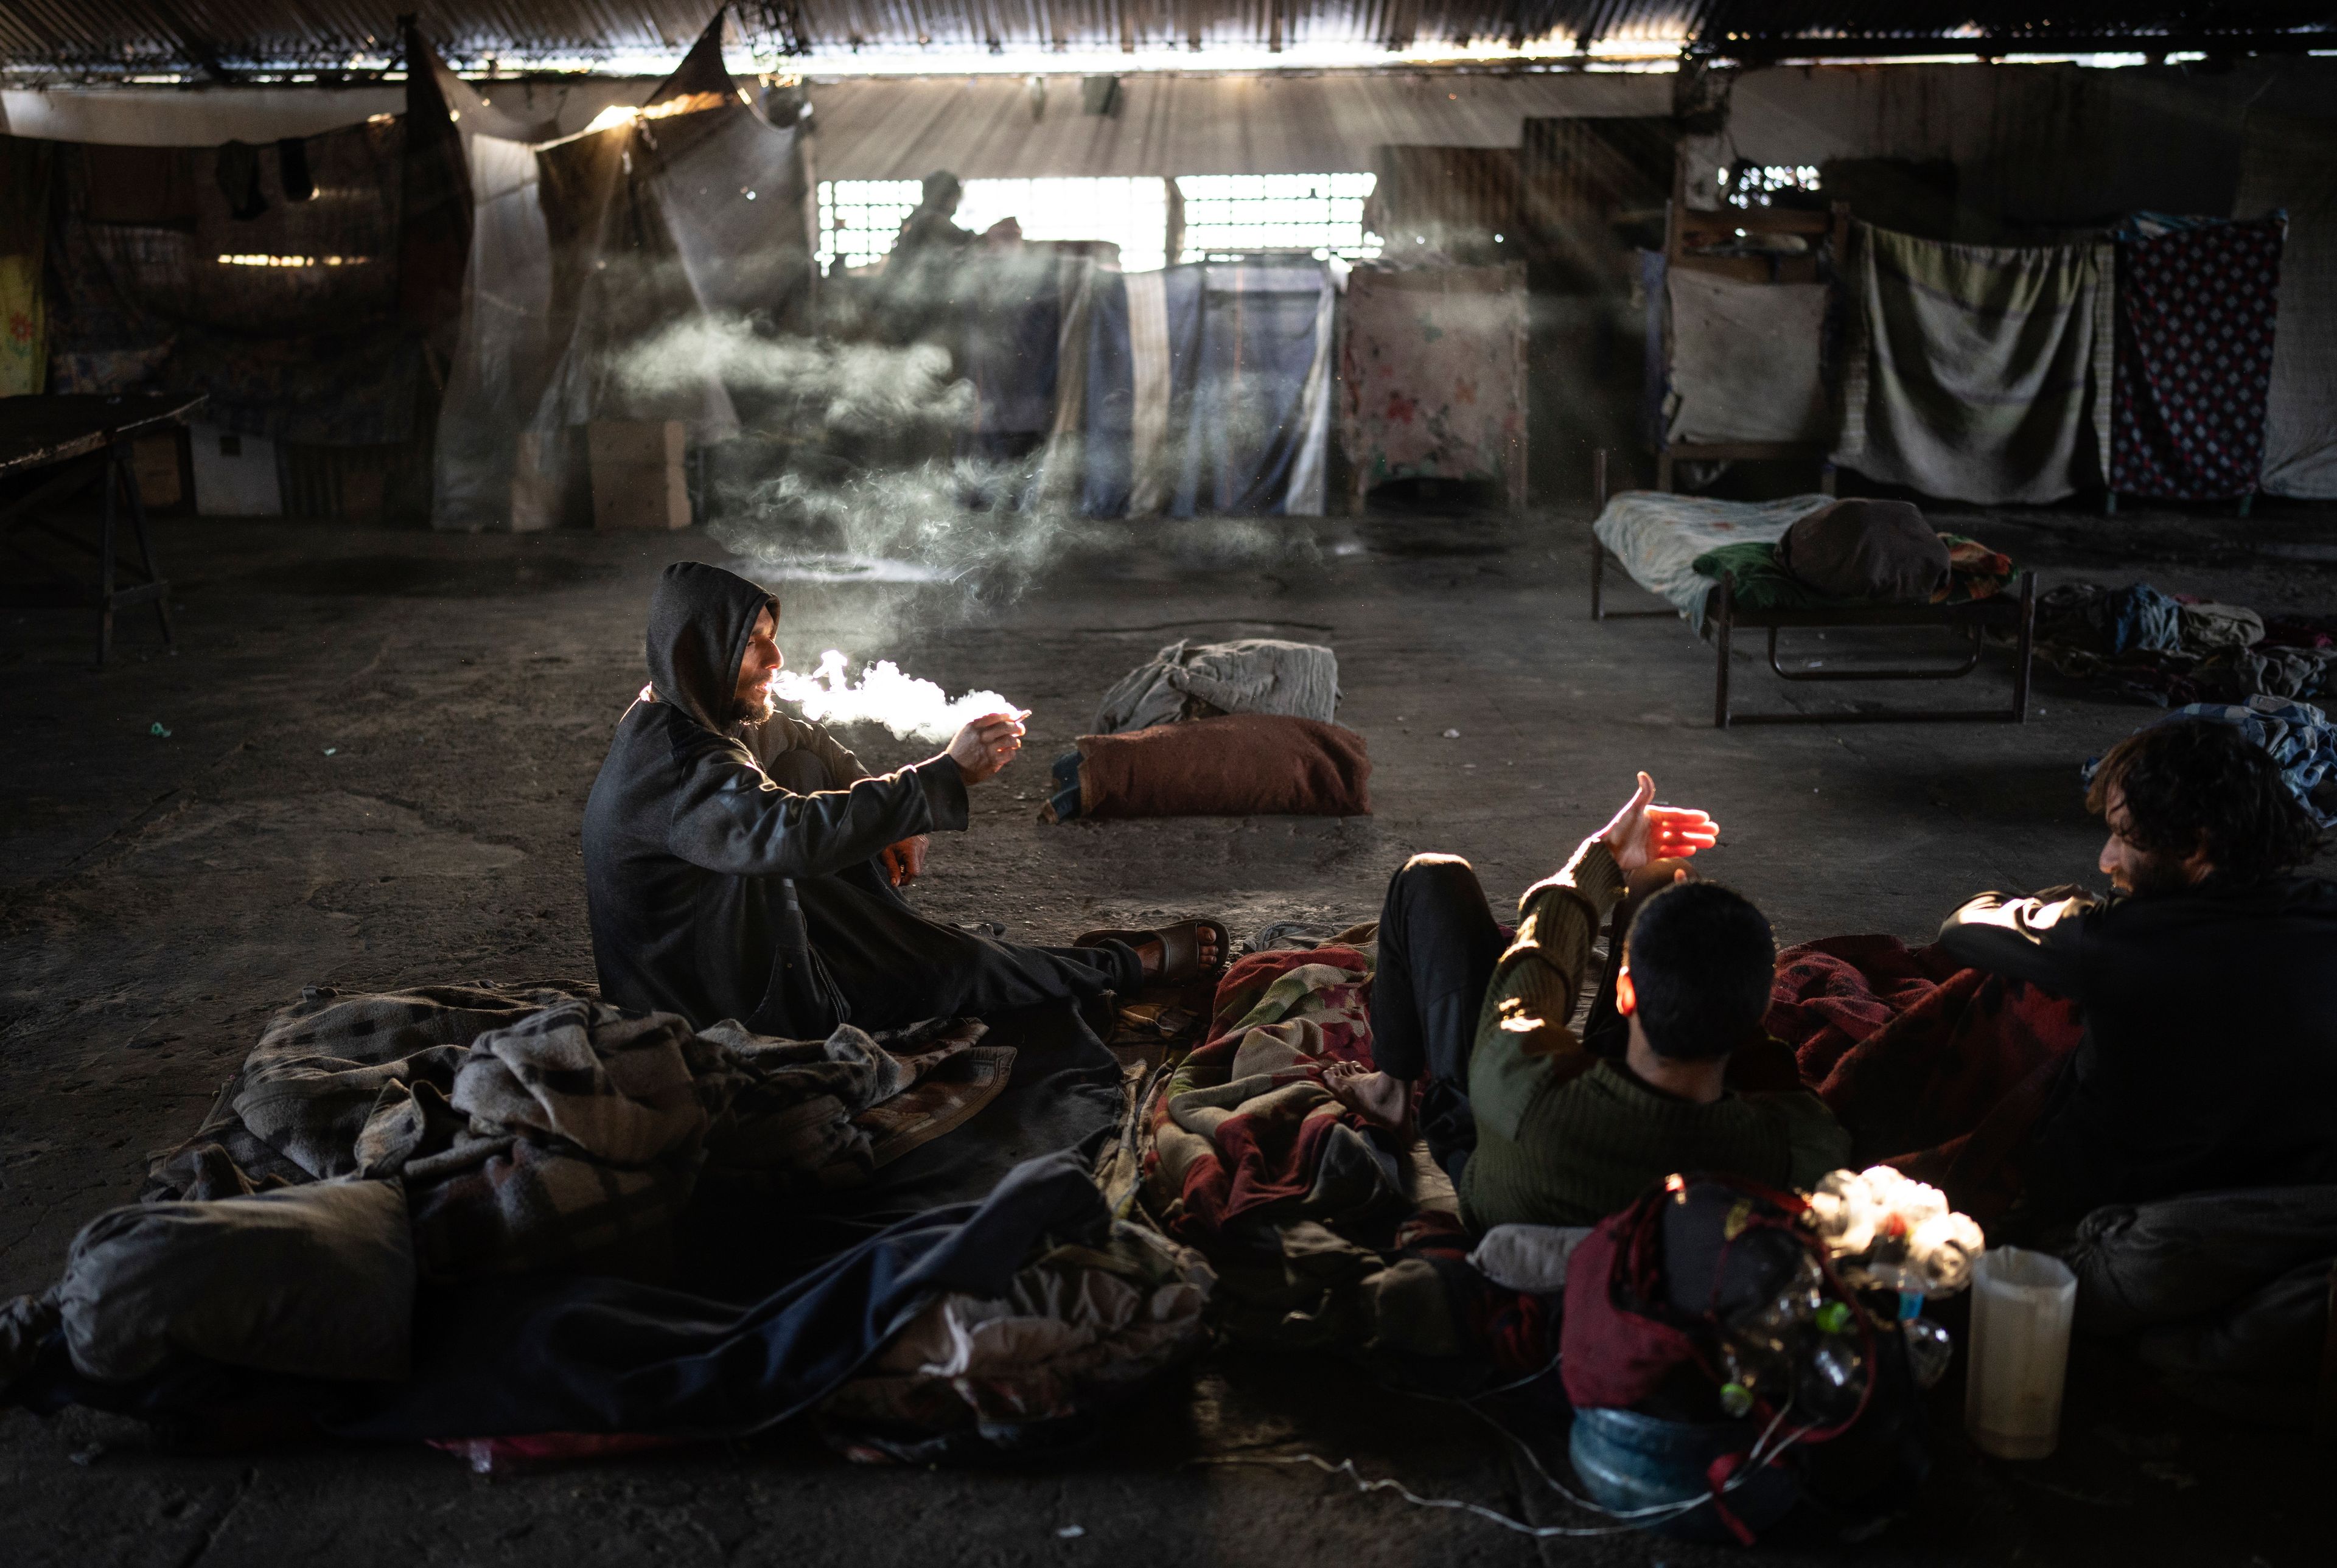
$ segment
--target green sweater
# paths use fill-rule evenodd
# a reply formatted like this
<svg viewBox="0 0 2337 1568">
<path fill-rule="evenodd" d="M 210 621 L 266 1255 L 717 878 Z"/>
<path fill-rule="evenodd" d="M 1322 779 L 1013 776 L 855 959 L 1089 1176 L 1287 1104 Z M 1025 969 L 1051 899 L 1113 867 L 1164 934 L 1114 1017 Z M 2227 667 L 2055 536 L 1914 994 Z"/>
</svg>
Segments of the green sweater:
<svg viewBox="0 0 2337 1568">
<path fill-rule="evenodd" d="M 1590 1056 L 1570 1025 L 1596 932 L 1623 894 L 1623 876 L 1601 840 L 1587 840 L 1566 868 L 1522 895 L 1519 935 L 1499 962 L 1481 1014 L 1467 1083 L 1479 1140 L 1462 1174 L 1459 1193 L 1464 1221 L 1476 1231 L 1509 1222 L 1586 1226 L 1626 1206 L 1654 1183 L 1675 1172 L 1705 1171 L 1743 1175 L 1777 1187 L 1806 1187 L 1849 1159 L 1852 1141 L 1822 1103 L 1806 1091 L 1727 1095 L 1710 1104 L 1694 1103 L 1649 1086 L 1621 1065 Z"/>
</svg>

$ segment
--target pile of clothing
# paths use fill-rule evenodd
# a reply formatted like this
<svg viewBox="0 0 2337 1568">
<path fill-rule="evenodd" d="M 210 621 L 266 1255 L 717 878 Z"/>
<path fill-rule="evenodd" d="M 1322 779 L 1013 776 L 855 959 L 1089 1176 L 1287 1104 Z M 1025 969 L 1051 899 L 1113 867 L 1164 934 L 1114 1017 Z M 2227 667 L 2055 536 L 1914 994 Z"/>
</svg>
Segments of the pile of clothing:
<svg viewBox="0 0 2337 1568">
<path fill-rule="evenodd" d="M 2245 607 L 2205 601 L 2187 595 L 2170 596 L 2146 583 L 2113 589 L 2088 582 L 2055 587 L 2039 599 L 2036 653 L 2062 675 L 2087 679 L 2159 706 L 2202 703 L 2238 704 L 2256 696 L 2300 699 L 2327 693 L 2331 664 L 2337 663 L 2337 618 L 2265 618 Z"/>
<path fill-rule="evenodd" d="M 1368 749 L 1362 735 L 1334 723 L 1339 696 L 1336 656 L 1326 647 L 1264 638 L 1210 644 L 1173 643 L 1116 683 L 1100 704 L 1092 732 L 1052 765 L 1057 790 L 1041 813 L 1041 821 L 1195 815 L 1299 814 L 1347 816 L 1370 814 Z"/>
</svg>

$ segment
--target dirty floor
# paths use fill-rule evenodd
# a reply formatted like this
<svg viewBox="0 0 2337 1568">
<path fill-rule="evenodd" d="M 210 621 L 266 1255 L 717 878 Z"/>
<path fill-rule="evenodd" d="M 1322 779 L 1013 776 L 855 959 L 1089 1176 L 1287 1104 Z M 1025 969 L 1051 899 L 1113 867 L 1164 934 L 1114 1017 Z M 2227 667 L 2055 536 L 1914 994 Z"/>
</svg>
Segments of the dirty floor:
<svg viewBox="0 0 2337 1568">
<path fill-rule="evenodd" d="M 2042 678 L 2029 724 L 1710 728 L 1711 656 L 1675 620 L 1588 621 L 1585 516 L 1563 511 L 1521 521 L 1341 521 L 1138 536 L 1120 550 L 1069 551 L 1052 574 L 983 584 L 784 581 L 783 648 L 799 668 L 831 646 L 962 688 L 989 687 L 1035 710 L 1026 759 L 977 794 L 971 832 L 937 842 L 921 901 L 942 919 L 995 919 L 1033 940 L 1180 911 L 1221 913 L 1242 934 L 1276 917 L 1364 918 L 1405 855 L 1440 849 L 1473 860 L 1499 904 L 1556 865 L 1648 768 L 1666 799 L 1708 808 L 1725 828 L 1708 870 L 1757 899 L 1785 941 L 1859 930 L 1922 938 L 1969 891 L 2091 878 L 2099 834 L 2082 812 L 2077 766 L 2152 712 Z M 151 616 L 125 616 L 114 666 L 93 671 L 81 620 L 12 613 L 0 630 L 0 1296 L 47 1285 L 83 1222 L 134 1196 L 147 1154 L 187 1134 L 268 1013 L 308 985 L 589 976 L 576 824 L 611 723 L 641 681 L 640 614 L 656 570 L 670 559 L 734 559 L 709 535 L 441 537 L 270 522 L 183 521 L 157 538 L 181 607 L 179 652 L 160 657 Z M 1701 1563 L 1733 1555 L 1629 1534 L 1530 1538 L 1467 1512 L 1415 1506 L 1292 1460 L 1305 1453 L 1547 1528 L 1595 1529 L 1472 1410 L 1377 1393 L 1345 1368 L 1223 1352 L 1068 1466 L 936 1473 L 851 1467 L 787 1437 L 488 1480 L 428 1448 L 337 1446 L 180 1454 L 117 1418 L 0 1413 L 0 1559 L 15 1564 L 738 1563 Z M 1960 1437 L 1957 1374 L 1934 1395 L 1936 1475 L 1908 1516 L 1854 1555 L 1881 1563 L 2325 1563 L 2322 1455 L 2301 1437 L 2240 1429 L 2172 1404 L 2137 1368 L 2080 1347 L 2060 1455 L 2030 1466 L 1982 1460 Z M 1069 746 L 1110 681 L 1167 641 L 1276 634 L 1336 646 L 1348 723 L 1371 739 L 1374 818 L 1039 824 L 1046 762 Z M 2037 564 L 2045 580 L 2137 580 L 2275 609 L 2337 610 L 2337 514 L 2195 517 L 2046 511 L 1940 518 Z M 1744 646 L 1736 677 L 1743 706 L 1850 704 L 1878 688 L 1781 688 Z M 1933 705 L 2000 701 L 2003 659 L 1965 682 L 1879 694 Z M 909 761 L 924 748 L 854 731 L 872 763 Z"/>
</svg>

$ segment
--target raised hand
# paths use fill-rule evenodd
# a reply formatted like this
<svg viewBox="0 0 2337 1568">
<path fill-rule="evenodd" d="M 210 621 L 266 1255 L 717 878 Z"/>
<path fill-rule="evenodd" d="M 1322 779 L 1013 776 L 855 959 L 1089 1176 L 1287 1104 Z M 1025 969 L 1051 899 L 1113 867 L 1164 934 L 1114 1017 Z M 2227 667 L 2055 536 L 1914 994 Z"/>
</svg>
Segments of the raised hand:
<svg viewBox="0 0 2337 1568">
<path fill-rule="evenodd" d="M 1599 833 L 1620 870 L 1628 872 L 1657 860 L 1688 857 L 1716 843 L 1719 825 L 1702 810 L 1652 805 L 1656 787 L 1650 776 L 1641 770 L 1634 795 Z"/>
<path fill-rule="evenodd" d="M 1002 711 L 969 721 L 951 742 L 947 751 L 967 785 L 991 779 L 1005 766 L 1019 750 L 1024 728 L 1016 714 Z"/>
</svg>

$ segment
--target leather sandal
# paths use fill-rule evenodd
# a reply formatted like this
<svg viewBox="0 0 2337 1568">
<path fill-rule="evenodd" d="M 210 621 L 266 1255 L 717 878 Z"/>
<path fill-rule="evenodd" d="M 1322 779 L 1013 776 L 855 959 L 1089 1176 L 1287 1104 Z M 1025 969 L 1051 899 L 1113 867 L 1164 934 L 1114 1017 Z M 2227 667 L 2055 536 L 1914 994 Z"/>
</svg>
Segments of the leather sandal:
<svg viewBox="0 0 2337 1568">
<path fill-rule="evenodd" d="M 1195 918 L 1154 930 L 1099 930 L 1083 934 L 1073 940 L 1076 948 L 1093 948 L 1116 940 L 1135 948 L 1148 942 L 1158 941 L 1163 949 L 1160 973 L 1146 978 L 1151 983 L 1181 984 L 1218 976 L 1227 967 L 1231 957 L 1231 935 L 1222 921 Z M 1215 964 L 1204 970 L 1199 962 L 1199 934 L 1206 930 L 1216 936 L 1217 955 Z"/>
</svg>

